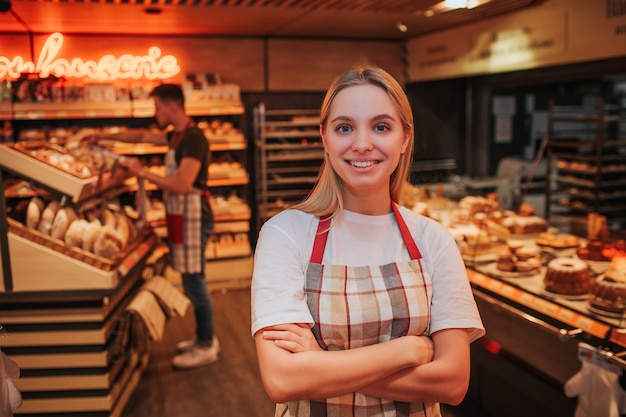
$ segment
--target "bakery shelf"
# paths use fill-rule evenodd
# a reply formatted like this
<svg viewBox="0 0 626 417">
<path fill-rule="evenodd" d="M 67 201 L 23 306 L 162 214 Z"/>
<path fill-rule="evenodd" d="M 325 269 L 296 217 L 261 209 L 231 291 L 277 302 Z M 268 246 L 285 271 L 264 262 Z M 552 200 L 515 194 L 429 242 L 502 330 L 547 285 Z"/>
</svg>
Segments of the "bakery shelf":
<svg viewBox="0 0 626 417">
<path fill-rule="evenodd" d="M 254 126 L 256 150 L 255 154 L 257 171 L 256 176 L 257 189 L 258 223 L 260 224 L 281 210 L 304 198 L 311 190 L 324 157 L 324 152 L 319 130 L 319 109 L 267 109 L 262 102 L 254 110 Z"/>
<path fill-rule="evenodd" d="M 219 187 L 229 187 L 246 185 L 250 182 L 248 176 L 243 177 L 239 178 L 214 179 L 209 179 L 207 183 L 210 188 Z"/>
<path fill-rule="evenodd" d="M 315 151 L 311 151 L 307 150 L 302 152 L 274 153 L 269 153 L 267 156 L 267 162 L 290 161 L 303 161 L 320 160 L 320 162 L 324 158 L 324 154 L 323 150 Z"/>
<path fill-rule="evenodd" d="M 622 174 L 626 173 L 626 129 L 621 123 L 626 117 L 626 108 L 622 105 L 607 103 L 603 95 L 591 94 L 581 95 L 558 95 L 550 99 L 548 111 L 548 127 L 547 166 L 550 179 L 546 191 L 546 212 L 548 219 L 554 208 L 558 207 L 558 214 L 563 215 L 570 208 L 572 216 L 577 216 L 580 211 L 597 212 L 614 220 L 619 217 L 620 201 L 623 197 L 617 188 L 623 188 L 626 184 Z M 571 204 L 565 208 L 554 203 L 556 194 L 570 196 L 570 200 L 583 199 L 575 204 Z"/>
<path fill-rule="evenodd" d="M 34 120 L 57 119 L 82 119 L 105 118 L 127 118 L 132 116 L 130 101 L 122 101 L 118 102 L 102 102 L 98 103 L 94 102 L 88 103 L 81 102 L 71 103 L 13 103 L 13 118 L 16 120 Z"/>
<path fill-rule="evenodd" d="M 110 172 L 105 172 L 101 177 L 95 176 L 84 178 L 78 177 L 40 160 L 30 155 L 29 149 L 18 144 L 14 145 L 8 145 L 0 144 L 0 157 L 4 168 L 19 176 L 32 180 L 41 185 L 70 197 L 74 203 L 100 195 L 115 188 L 123 187 L 123 178 L 113 178 Z"/>
<path fill-rule="evenodd" d="M 1 103 L 0 104 L 0 120 L 10 120 L 14 117 L 13 116 L 12 106 L 10 102 L 3 102 Z"/>
<path fill-rule="evenodd" d="M 77 248 L 66 246 L 64 242 L 52 238 L 29 228 L 9 218 L 9 232 L 8 236 L 11 265 L 13 276 L 13 292 L 40 291 L 97 290 L 113 290 L 125 276 L 138 265 L 143 264 L 156 244 L 156 236 L 149 231 L 145 231 L 125 253 L 123 257 L 115 261 L 102 258 Z M 31 261 L 37 258 L 37 262 Z"/>
<path fill-rule="evenodd" d="M 211 142 L 209 139 L 211 151 L 219 152 L 220 151 L 236 151 L 245 150 L 247 147 L 245 142 L 225 142 L 227 143 L 219 142 Z"/>
<path fill-rule="evenodd" d="M 319 135 L 319 129 L 312 129 L 310 130 L 305 130 L 283 131 L 267 131 L 265 134 L 266 139 L 278 139 L 297 138 L 295 139 L 313 137 Z"/>
<path fill-rule="evenodd" d="M 189 116 L 219 116 L 242 115 L 244 112 L 244 107 L 240 100 L 192 100 L 186 100 L 185 105 L 186 110 Z M 136 100 L 132 101 L 132 117 L 154 117 L 154 104 L 152 99 L 144 99 L 142 100 Z"/>
</svg>

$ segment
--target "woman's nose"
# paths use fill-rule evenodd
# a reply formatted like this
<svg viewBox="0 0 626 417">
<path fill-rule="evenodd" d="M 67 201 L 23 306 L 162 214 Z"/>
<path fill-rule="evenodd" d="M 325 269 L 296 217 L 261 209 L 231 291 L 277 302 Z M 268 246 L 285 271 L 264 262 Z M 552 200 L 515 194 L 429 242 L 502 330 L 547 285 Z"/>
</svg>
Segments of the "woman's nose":
<svg viewBox="0 0 626 417">
<path fill-rule="evenodd" d="M 366 130 L 361 129 L 357 131 L 356 130 L 352 144 L 352 151 L 363 152 L 371 150 L 373 146 L 370 134 L 371 133 Z"/>
</svg>

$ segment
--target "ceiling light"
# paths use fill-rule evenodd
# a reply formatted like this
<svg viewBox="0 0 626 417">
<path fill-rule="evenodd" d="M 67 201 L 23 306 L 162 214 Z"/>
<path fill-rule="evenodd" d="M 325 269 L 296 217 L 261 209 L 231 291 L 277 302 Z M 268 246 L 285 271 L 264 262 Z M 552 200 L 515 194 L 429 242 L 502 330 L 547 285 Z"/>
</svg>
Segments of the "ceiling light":
<svg viewBox="0 0 626 417">
<path fill-rule="evenodd" d="M 396 25 L 396 27 L 399 31 L 404 33 L 407 32 L 408 28 L 406 25 L 401 22 L 397 22 Z"/>
<path fill-rule="evenodd" d="M 438 14 L 461 9 L 472 9 L 476 7 L 484 5 L 494 0 L 442 0 L 430 7 L 419 11 L 416 13 L 423 16 L 430 17 Z"/>
<path fill-rule="evenodd" d="M 445 6 L 449 9 L 454 9 L 467 8 L 468 4 L 468 0 L 445 0 Z"/>
</svg>

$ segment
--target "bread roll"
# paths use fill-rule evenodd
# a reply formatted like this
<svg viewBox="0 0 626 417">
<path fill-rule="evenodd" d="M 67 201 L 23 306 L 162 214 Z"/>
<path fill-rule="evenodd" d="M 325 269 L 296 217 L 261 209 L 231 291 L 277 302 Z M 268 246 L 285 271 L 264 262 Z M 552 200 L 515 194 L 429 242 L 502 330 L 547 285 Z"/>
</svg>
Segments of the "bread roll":
<svg viewBox="0 0 626 417">
<path fill-rule="evenodd" d="M 50 235 L 51 230 L 54 219 L 60 207 L 59 202 L 53 200 L 46 206 L 42 214 L 38 227 L 39 231 L 45 234 Z"/>
<path fill-rule="evenodd" d="M 110 210 L 106 209 L 105 209 L 102 214 L 102 224 L 103 226 L 107 226 L 112 228 L 115 229 L 117 221 L 115 214 Z"/>
<path fill-rule="evenodd" d="M 82 241 L 84 233 L 89 224 L 88 220 L 82 219 L 75 219 L 70 225 L 67 229 L 65 236 L 65 243 L 69 246 L 82 247 Z"/>
<path fill-rule="evenodd" d="M 50 233 L 51 237 L 62 240 L 64 240 L 66 232 L 72 222 L 77 219 L 77 214 L 71 207 L 65 207 L 58 210 L 51 227 Z"/>
<path fill-rule="evenodd" d="M 28 228 L 36 229 L 41 219 L 42 213 L 45 208 L 45 204 L 41 199 L 37 197 L 33 197 L 29 202 L 27 209 L 26 218 L 26 224 Z"/>
<path fill-rule="evenodd" d="M 97 218 L 89 222 L 83 233 L 82 240 L 82 249 L 93 252 L 94 248 L 94 244 L 98 237 L 102 229 L 102 224 Z"/>
<path fill-rule="evenodd" d="M 94 253 L 105 258 L 113 260 L 119 258 L 122 252 L 122 238 L 117 230 L 109 226 L 103 226 L 99 235 L 94 244 Z"/>
<path fill-rule="evenodd" d="M 115 213 L 116 222 L 116 226 L 115 228 L 119 234 L 121 238 L 122 248 L 123 250 L 128 245 L 131 232 L 130 229 L 130 223 L 127 217 L 123 213 L 119 212 L 120 213 Z"/>
</svg>

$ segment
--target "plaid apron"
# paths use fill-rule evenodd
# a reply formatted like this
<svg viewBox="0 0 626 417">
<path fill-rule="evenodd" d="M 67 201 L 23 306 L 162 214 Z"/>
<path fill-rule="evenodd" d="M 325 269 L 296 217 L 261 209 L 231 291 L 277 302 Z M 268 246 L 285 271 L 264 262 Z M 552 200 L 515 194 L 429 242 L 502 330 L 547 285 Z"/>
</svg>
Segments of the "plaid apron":
<svg viewBox="0 0 626 417">
<path fill-rule="evenodd" d="M 201 245 L 202 198 L 206 198 L 203 192 L 194 187 L 186 194 L 181 194 L 163 191 L 166 209 L 166 221 L 172 268 L 181 273 L 200 273 L 204 260 L 204 251 Z M 178 168 L 175 157 L 175 149 L 171 148 L 167 152 L 165 160 L 166 176 L 176 175 Z"/>
<path fill-rule="evenodd" d="M 310 262 L 307 269 L 305 288 L 308 306 L 316 324 L 312 330 L 320 346 L 326 350 L 350 349 L 382 342 L 407 335 L 421 335 L 428 331 L 430 316 L 430 304 L 432 296 L 432 285 L 430 275 L 424 269 L 421 260 L 422 256 L 396 205 L 392 203 L 393 211 L 411 260 L 378 266 L 321 265 L 324 252 L 331 218 L 320 218 Z M 372 397 L 357 392 L 338 397 L 318 400 L 288 402 L 277 406 L 275 416 L 305 417 L 382 416 L 386 417 L 415 416 L 441 417 L 439 403 L 405 403 Z"/>
</svg>

